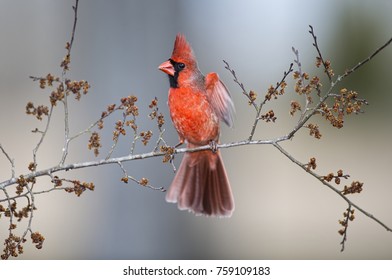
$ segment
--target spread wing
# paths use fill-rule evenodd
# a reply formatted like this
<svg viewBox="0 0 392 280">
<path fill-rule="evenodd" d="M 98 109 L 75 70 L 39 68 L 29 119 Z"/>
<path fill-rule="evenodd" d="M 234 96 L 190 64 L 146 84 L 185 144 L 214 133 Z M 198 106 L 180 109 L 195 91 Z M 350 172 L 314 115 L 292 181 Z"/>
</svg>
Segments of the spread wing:
<svg viewBox="0 0 392 280">
<path fill-rule="evenodd" d="M 214 73 L 209 73 L 206 77 L 205 82 L 207 94 L 211 105 L 220 120 L 224 121 L 229 127 L 233 127 L 233 120 L 235 111 L 233 102 L 229 92 L 225 85 L 220 81 L 218 74 Z"/>
</svg>

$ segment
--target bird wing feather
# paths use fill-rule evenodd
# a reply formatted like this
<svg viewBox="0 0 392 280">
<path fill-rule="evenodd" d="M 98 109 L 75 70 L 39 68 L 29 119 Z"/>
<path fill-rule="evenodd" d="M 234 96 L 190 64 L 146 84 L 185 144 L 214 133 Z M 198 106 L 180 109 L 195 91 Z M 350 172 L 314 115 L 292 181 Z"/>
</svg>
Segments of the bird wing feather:
<svg viewBox="0 0 392 280">
<path fill-rule="evenodd" d="M 205 82 L 207 95 L 210 103 L 215 113 L 216 113 L 220 120 L 224 121 L 229 127 L 233 127 L 235 108 L 234 110 L 234 105 L 229 92 L 226 86 L 221 82 L 217 73 L 209 73 L 206 77 Z"/>
</svg>

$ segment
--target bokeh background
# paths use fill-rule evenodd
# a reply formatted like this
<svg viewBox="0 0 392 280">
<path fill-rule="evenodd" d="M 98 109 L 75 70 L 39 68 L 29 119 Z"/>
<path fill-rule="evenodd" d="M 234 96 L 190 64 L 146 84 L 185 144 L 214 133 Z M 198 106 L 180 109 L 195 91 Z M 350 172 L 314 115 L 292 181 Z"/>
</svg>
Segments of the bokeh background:
<svg viewBox="0 0 392 280">
<path fill-rule="evenodd" d="M 168 80 L 156 67 L 170 56 L 176 32 L 185 34 L 195 50 L 201 70 L 206 73 L 216 70 L 231 91 L 237 110 L 235 129 L 222 128 L 222 143 L 248 138 L 255 114 L 224 67 L 223 59 L 228 61 L 246 87 L 263 96 L 271 83 L 275 85 L 294 58 L 291 47 L 299 49 L 304 70 L 313 75 L 323 73 L 314 67 L 316 53 L 308 29 L 309 23 L 315 28 L 324 57 L 330 59 L 336 73 L 341 73 L 367 56 L 392 36 L 392 1 L 250 1 L 219 0 L 111 1 L 81 0 L 69 78 L 88 80 L 92 86 L 90 93 L 79 102 L 70 101 L 71 134 L 82 130 L 99 117 L 108 104 L 117 103 L 121 97 L 133 94 L 139 97 L 139 126 L 145 130 L 156 128 L 148 118 L 148 104 L 156 96 L 167 119 L 165 140 L 171 144 L 177 143 L 177 136 L 169 120 L 166 104 Z M 78 197 L 62 192 L 54 192 L 36 197 L 36 210 L 32 228 L 47 237 L 42 251 L 26 244 L 22 259 L 392 259 L 392 234 L 358 212 L 355 221 L 350 224 L 345 252 L 340 252 L 339 220 L 347 206 L 342 199 L 292 163 L 271 146 L 244 146 L 222 151 L 235 196 L 236 210 L 230 219 L 196 217 L 165 202 L 164 193 L 121 182 L 122 173 L 118 166 L 105 166 L 64 173 L 59 176 L 95 182 L 96 190 Z M 26 173 L 38 136 L 29 132 L 44 125 L 23 113 L 27 101 L 47 104 L 50 90 L 43 91 L 27 77 L 33 75 L 60 74 L 59 64 L 65 53 L 65 42 L 69 40 L 73 20 L 72 1 L 39 0 L 35 1 L 0 1 L 0 113 L 0 142 L 15 161 L 17 174 Z M 335 172 L 341 168 L 352 176 L 348 182 L 359 180 L 365 183 L 363 192 L 351 199 L 392 227 L 391 147 L 392 87 L 391 71 L 392 47 L 389 47 L 367 65 L 348 78 L 341 86 L 356 90 L 370 103 L 365 113 L 347 118 L 343 129 L 333 129 L 319 116 L 312 121 L 319 124 L 323 136 L 321 140 L 314 139 L 304 130 L 288 143 L 282 144 L 292 155 L 304 162 L 315 155 L 320 175 Z M 289 115 L 289 101 L 300 98 L 294 95 L 291 80 L 288 94 L 268 104 L 278 115 L 277 123 L 260 123 L 256 137 L 263 139 L 283 135 L 292 128 L 296 120 Z M 57 105 L 53 125 L 38 155 L 39 169 L 56 165 L 60 159 L 64 131 L 62 105 Z M 167 187 L 174 175 L 170 165 L 161 164 L 161 158 L 124 163 L 129 173 L 137 178 L 147 177 L 153 185 Z M 68 163 L 93 160 L 94 156 L 87 148 L 88 135 L 71 144 Z M 102 155 L 110 148 L 112 126 L 120 115 L 107 121 L 103 139 Z M 0 181 L 10 178 L 10 167 L 4 156 L 0 155 Z M 125 155 L 129 152 L 130 138 L 124 137 L 114 156 Z M 3 216 L 0 220 L 0 239 L 5 240 L 7 227 Z M 41 179 L 41 187 L 49 187 L 48 179 Z M 137 145 L 138 153 L 152 148 Z M 175 161 L 177 166 L 182 158 L 178 156 Z"/>
</svg>

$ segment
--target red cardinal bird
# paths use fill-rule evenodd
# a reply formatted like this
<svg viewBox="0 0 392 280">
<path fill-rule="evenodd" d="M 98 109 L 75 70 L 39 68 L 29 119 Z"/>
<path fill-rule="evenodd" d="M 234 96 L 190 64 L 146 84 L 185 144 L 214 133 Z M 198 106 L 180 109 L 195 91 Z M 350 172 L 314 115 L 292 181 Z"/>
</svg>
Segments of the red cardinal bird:
<svg viewBox="0 0 392 280">
<path fill-rule="evenodd" d="M 209 144 L 214 145 L 219 141 L 220 121 L 224 121 L 230 128 L 233 123 L 234 106 L 230 96 L 229 92 L 216 73 L 210 73 L 205 77 L 199 70 L 193 50 L 183 35 L 177 34 L 172 55 L 170 59 L 159 66 L 159 70 L 168 74 L 170 83 L 168 102 L 172 121 L 179 135 L 180 144 L 187 142 L 187 147 L 192 148 Z M 169 202 L 178 203 L 179 210 L 187 209 L 196 214 L 201 214 L 211 216 L 231 216 L 234 209 L 234 202 L 229 181 L 219 151 L 208 150 L 185 154 L 165 199 Z"/>
</svg>

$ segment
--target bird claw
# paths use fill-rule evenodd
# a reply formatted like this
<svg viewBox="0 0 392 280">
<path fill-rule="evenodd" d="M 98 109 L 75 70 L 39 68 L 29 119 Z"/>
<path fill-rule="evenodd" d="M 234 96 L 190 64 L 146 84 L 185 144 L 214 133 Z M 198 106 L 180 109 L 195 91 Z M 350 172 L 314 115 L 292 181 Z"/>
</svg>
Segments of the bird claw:
<svg viewBox="0 0 392 280">
<path fill-rule="evenodd" d="M 209 144 L 211 148 L 211 151 L 214 153 L 216 153 L 218 149 L 217 147 L 217 143 L 213 140 L 211 140 Z"/>
</svg>

